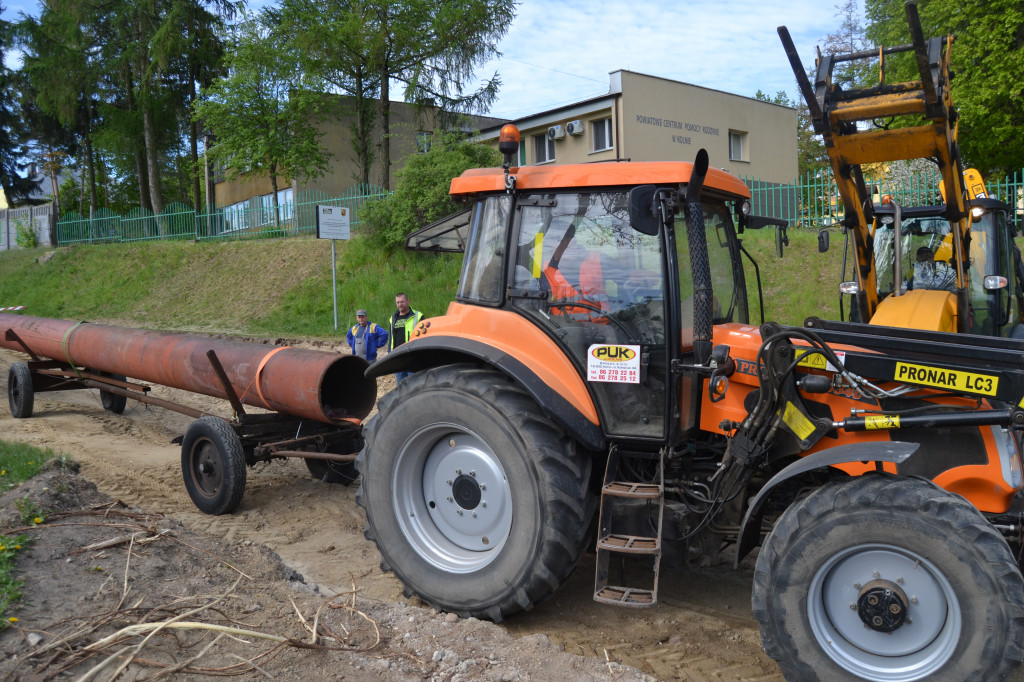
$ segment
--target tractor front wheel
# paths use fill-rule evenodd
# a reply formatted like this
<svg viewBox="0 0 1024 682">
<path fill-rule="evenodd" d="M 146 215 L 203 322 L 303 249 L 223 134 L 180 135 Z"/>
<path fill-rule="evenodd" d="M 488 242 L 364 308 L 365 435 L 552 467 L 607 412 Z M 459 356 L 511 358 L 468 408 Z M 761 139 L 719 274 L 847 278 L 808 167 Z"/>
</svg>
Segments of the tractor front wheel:
<svg viewBox="0 0 1024 682">
<path fill-rule="evenodd" d="M 752 602 L 766 652 L 779 662 L 786 679 L 871 680 L 882 682 L 921 680 L 1003 680 L 1022 659 L 1024 636 L 1024 581 L 1006 542 L 969 502 L 925 480 L 869 475 L 825 486 L 793 505 L 783 514 L 758 554 Z"/>
</svg>

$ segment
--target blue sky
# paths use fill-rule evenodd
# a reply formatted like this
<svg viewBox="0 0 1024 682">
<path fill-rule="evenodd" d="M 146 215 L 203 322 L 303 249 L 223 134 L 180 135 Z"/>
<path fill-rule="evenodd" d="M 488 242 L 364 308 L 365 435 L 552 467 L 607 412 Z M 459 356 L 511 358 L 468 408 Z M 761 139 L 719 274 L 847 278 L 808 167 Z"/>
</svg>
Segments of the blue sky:
<svg viewBox="0 0 1024 682">
<path fill-rule="evenodd" d="M 504 56 L 481 67 L 477 73 L 483 78 L 498 72 L 502 81 L 501 94 L 489 114 L 504 118 L 516 118 L 608 92 L 609 72 L 625 69 L 752 97 L 758 88 L 771 95 L 781 89 L 796 98 L 795 80 L 775 28 L 786 24 L 806 66 L 813 63 L 814 49 L 839 23 L 833 3 L 819 0 L 727 0 L 668 3 L 663 0 L 520 0 L 515 21 L 499 48 Z M 20 10 L 30 15 L 38 12 L 37 0 L 0 0 L 6 9 L 2 18 L 13 21 Z M 250 0 L 250 7 L 271 4 L 266 0 Z"/>
</svg>

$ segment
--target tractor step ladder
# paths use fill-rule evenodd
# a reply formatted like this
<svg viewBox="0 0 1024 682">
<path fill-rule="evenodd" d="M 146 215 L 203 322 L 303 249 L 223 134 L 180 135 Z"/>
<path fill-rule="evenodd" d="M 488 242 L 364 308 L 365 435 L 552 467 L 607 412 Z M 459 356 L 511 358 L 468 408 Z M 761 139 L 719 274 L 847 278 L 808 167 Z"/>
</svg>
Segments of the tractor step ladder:
<svg viewBox="0 0 1024 682">
<path fill-rule="evenodd" d="M 664 510 L 664 453 L 636 452 L 619 451 L 614 445 L 609 454 L 602 488 L 598 538 L 596 549 L 595 601 L 623 606 L 643 607 L 656 605 L 662 546 L 661 542 Z M 649 507 L 647 514 L 652 521 L 656 513 L 656 528 L 653 535 L 635 535 L 617 531 L 616 521 L 622 516 L 622 505 L 646 501 Z M 647 574 L 644 586 L 627 586 L 626 562 L 643 564 L 637 575 L 631 577 L 638 578 L 646 573 L 645 569 L 649 567 L 653 574 Z M 644 482 L 623 480 L 639 467 L 650 469 L 654 462 L 654 473 L 650 480 Z M 620 558 L 622 565 L 620 584 L 612 584 L 609 575 L 612 557 Z M 627 466 L 631 462 L 637 466 Z"/>
</svg>

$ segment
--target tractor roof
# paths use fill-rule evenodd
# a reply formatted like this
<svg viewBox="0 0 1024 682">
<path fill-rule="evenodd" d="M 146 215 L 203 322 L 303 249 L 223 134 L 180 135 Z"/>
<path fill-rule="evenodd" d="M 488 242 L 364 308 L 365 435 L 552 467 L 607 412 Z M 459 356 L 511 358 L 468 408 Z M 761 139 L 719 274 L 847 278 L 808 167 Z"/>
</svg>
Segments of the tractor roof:
<svg viewBox="0 0 1024 682">
<path fill-rule="evenodd" d="M 602 163 L 526 166 L 510 169 L 510 173 L 516 176 L 516 186 L 518 190 L 554 190 L 605 187 L 628 187 L 640 185 L 673 185 L 689 183 L 693 164 L 688 162 L 602 162 Z M 458 196 L 505 191 L 504 172 L 501 168 L 470 169 L 452 180 L 450 194 Z M 704 188 L 743 198 L 750 198 L 750 191 L 742 181 L 727 172 L 716 169 L 709 169 L 704 183 Z"/>
</svg>

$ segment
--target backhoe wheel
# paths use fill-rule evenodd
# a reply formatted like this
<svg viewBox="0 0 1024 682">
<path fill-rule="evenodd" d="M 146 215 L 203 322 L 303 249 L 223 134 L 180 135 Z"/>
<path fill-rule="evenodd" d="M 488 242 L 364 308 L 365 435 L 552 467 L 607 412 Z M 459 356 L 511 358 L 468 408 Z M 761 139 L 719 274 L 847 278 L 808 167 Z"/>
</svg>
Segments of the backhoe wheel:
<svg viewBox="0 0 1024 682">
<path fill-rule="evenodd" d="M 128 397 L 100 389 L 100 395 L 101 403 L 104 409 L 115 414 L 122 414 L 126 407 Z M 127 381 L 124 375 L 100 372 L 100 376 L 119 381 Z"/>
<path fill-rule="evenodd" d="M 30 370 L 27 364 L 23 362 L 15 362 L 9 367 L 8 384 L 8 394 L 11 413 L 14 418 L 28 418 L 32 416 L 34 404 L 34 388 Z"/>
<path fill-rule="evenodd" d="M 530 396 L 502 373 L 467 365 L 454 365 L 415 373 L 380 401 L 379 414 L 370 421 L 365 432 L 366 445 L 356 462 L 363 480 L 356 500 L 367 514 L 366 538 L 375 541 L 383 558 L 382 569 L 393 570 L 405 585 L 408 597 L 414 593 L 439 610 L 499 620 L 513 612 L 528 609 L 553 593 L 570 575 L 582 553 L 595 504 L 587 490 L 591 464 L 568 437 L 546 417 Z"/>
<path fill-rule="evenodd" d="M 193 421 L 186 431 L 182 443 L 181 459 L 184 482 L 190 498 L 199 510 L 207 514 L 218 515 L 233 512 L 238 506 L 244 493 L 246 478 L 245 459 L 241 442 L 237 434 L 226 421 L 218 417 L 206 416 Z"/>
<path fill-rule="evenodd" d="M 1024 580 L 1005 541 L 969 502 L 925 480 L 869 475 L 825 486 L 788 508 L 758 554 L 752 602 L 766 652 L 779 662 L 786 679 L 905 681 L 916 680 L 1002 680 L 1024 657 Z"/>
</svg>

